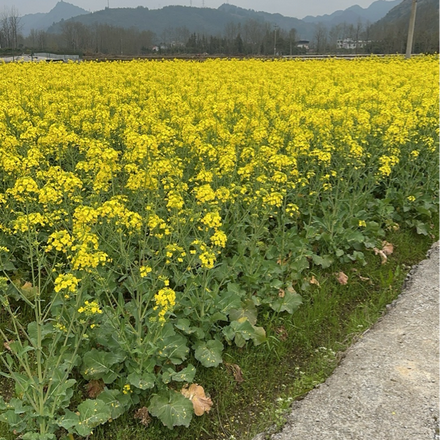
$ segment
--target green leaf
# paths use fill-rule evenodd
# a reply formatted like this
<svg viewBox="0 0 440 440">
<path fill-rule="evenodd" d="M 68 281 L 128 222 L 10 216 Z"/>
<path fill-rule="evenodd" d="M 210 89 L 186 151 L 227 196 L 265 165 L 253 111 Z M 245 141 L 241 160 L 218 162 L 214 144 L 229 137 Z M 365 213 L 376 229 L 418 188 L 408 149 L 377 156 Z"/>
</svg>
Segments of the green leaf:
<svg viewBox="0 0 440 440">
<path fill-rule="evenodd" d="M 167 384 L 172 381 L 181 382 L 186 382 L 190 383 L 193 381 L 196 371 L 195 367 L 190 364 L 189 366 L 178 372 L 175 371 L 175 369 L 170 367 L 163 371 L 161 377 L 163 383 Z"/>
<path fill-rule="evenodd" d="M 294 280 L 297 280 L 301 278 L 302 274 L 305 269 L 309 268 L 309 264 L 308 259 L 304 256 L 299 256 L 294 262 L 290 263 L 289 268 L 292 272 L 290 277 Z"/>
<path fill-rule="evenodd" d="M 196 368 L 193 365 L 189 364 L 188 366 L 179 372 L 177 372 L 171 376 L 174 381 L 181 382 L 185 382 L 192 383 L 193 380 L 196 372 Z"/>
<path fill-rule="evenodd" d="M 65 414 L 57 419 L 56 422 L 57 425 L 69 431 L 78 424 L 79 420 L 79 416 L 75 413 L 65 408 L 64 412 Z"/>
<path fill-rule="evenodd" d="M 14 353 L 18 358 L 22 358 L 27 352 L 36 350 L 34 348 L 34 347 L 28 345 L 27 340 L 23 345 L 21 342 L 18 341 L 9 343 L 9 347 L 12 353 Z"/>
<path fill-rule="evenodd" d="M 301 296 L 297 293 L 290 287 L 284 291 L 284 297 L 279 297 L 269 305 L 273 310 L 279 313 L 285 311 L 291 314 L 293 314 L 296 309 L 302 304 L 302 300 Z"/>
<path fill-rule="evenodd" d="M 236 294 L 238 296 L 242 296 L 246 293 L 245 290 L 242 289 L 239 284 L 235 283 L 228 283 L 227 288 L 227 290 L 228 292 Z"/>
<path fill-rule="evenodd" d="M 175 325 L 176 328 L 189 335 L 195 332 L 195 328 L 191 328 L 191 323 L 188 319 L 184 318 L 180 318 L 182 319 L 178 319 L 176 324 Z"/>
<path fill-rule="evenodd" d="M 20 439 L 27 440 L 56 440 L 56 436 L 53 434 L 46 433 L 46 434 L 35 433 L 31 433 L 29 432 L 20 437 L 22 438 Z"/>
<path fill-rule="evenodd" d="M 427 225 L 424 223 L 420 221 L 417 221 L 416 224 L 416 228 L 417 234 L 422 235 L 428 235 Z"/>
<path fill-rule="evenodd" d="M 275 279 L 271 281 L 270 286 L 276 289 L 280 289 L 284 284 L 283 281 L 282 281 L 278 279 Z"/>
<path fill-rule="evenodd" d="M 31 322 L 30 324 L 29 322 L 27 329 L 29 338 L 33 346 L 35 347 L 37 346 L 38 332 L 38 326 L 36 322 Z M 52 335 L 54 332 L 53 325 L 49 323 L 45 323 L 47 324 L 41 325 L 39 327 L 41 338 L 43 340 L 53 336 Z"/>
<path fill-rule="evenodd" d="M 152 373 L 146 373 L 140 374 L 136 372 L 133 372 L 127 376 L 127 379 L 129 383 L 137 388 L 144 390 L 153 388 L 155 386 L 155 382 L 156 376 Z"/>
<path fill-rule="evenodd" d="M 84 377 L 90 379 L 103 379 L 105 383 L 111 383 L 116 379 L 117 375 L 111 368 L 114 364 L 120 364 L 125 358 L 121 353 L 115 352 L 106 352 L 93 349 L 84 355 L 82 368 Z"/>
<path fill-rule="evenodd" d="M 25 393 L 33 382 L 33 380 L 31 379 L 26 375 L 19 373 L 15 372 L 11 372 L 11 376 L 15 383 L 15 389 L 17 394 L 19 395 Z"/>
<path fill-rule="evenodd" d="M 219 365 L 222 361 L 222 357 L 223 345 L 220 341 L 216 340 L 211 340 L 207 342 L 201 341 L 197 342 L 193 347 L 195 351 L 195 357 L 203 366 L 208 367 L 215 367 Z"/>
<path fill-rule="evenodd" d="M 86 436 L 91 434 L 93 428 L 108 421 L 111 417 L 111 410 L 104 401 L 100 400 L 92 400 L 88 399 L 80 404 L 78 407 L 79 414 L 79 420 L 76 429 L 79 435 Z"/>
<path fill-rule="evenodd" d="M 338 257 L 340 257 L 344 255 L 345 254 L 344 250 L 340 249 L 338 249 L 335 251 L 335 255 Z"/>
<path fill-rule="evenodd" d="M 239 321 L 233 321 L 230 325 L 231 333 L 230 331 L 229 336 L 233 335 L 235 344 L 239 347 L 243 347 L 247 341 L 253 338 L 254 332 L 254 328 L 252 324 L 245 318 L 243 318 Z"/>
<path fill-rule="evenodd" d="M 73 395 L 73 391 L 72 387 L 76 384 L 76 379 L 70 379 L 63 382 L 54 383 L 52 382 L 51 394 L 52 394 L 61 402 L 66 402 L 68 406 L 68 404 Z"/>
<path fill-rule="evenodd" d="M 346 232 L 345 237 L 346 241 L 352 245 L 354 243 L 362 243 L 364 240 L 364 236 L 362 232 L 358 231 L 351 231 L 347 233 Z"/>
<path fill-rule="evenodd" d="M 178 365 L 182 363 L 187 357 L 189 350 L 186 345 L 187 339 L 180 335 L 176 334 L 173 336 L 168 337 L 159 342 L 158 345 L 159 355 L 171 361 L 174 365 Z"/>
<path fill-rule="evenodd" d="M 229 311 L 229 317 L 230 321 L 238 321 L 242 319 L 242 318 L 246 318 L 252 325 L 255 325 L 257 321 L 257 309 L 252 299 L 247 299 L 244 303 L 242 307 L 243 308 L 233 309 Z"/>
<path fill-rule="evenodd" d="M 216 323 L 220 321 L 228 321 L 228 318 L 226 314 L 218 312 L 215 313 L 209 316 L 209 322 L 213 323 L 212 324 Z"/>
<path fill-rule="evenodd" d="M 10 260 L 6 260 L 6 261 L 1 263 L 0 266 L 0 271 L 17 271 L 17 269 L 15 265 Z"/>
<path fill-rule="evenodd" d="M 125 413 L 130 406 L 130 402 L 128 397 L 123 394 L 118 390 L 110 390 L 106 388 L 103 392 L 99 394 L 98 400 L 104 402 L 106 406 L 110 409 L 111 415 L 111 419 L 115 419 Z"/>
<path fill-rule="evenodd" d="M 170 429 L 174 426 L 183 426 L 188 427 L 192 418 L 193 410 L 193 406 L 192 402 L 181 394 L 174 391 L 168 391 L 163 394 L 153 396 L 148 407 L 150 414 L 159 418 L 164 425 Z"/>
<path fill-rule="evenodd" d="M 317 255 L 313 255 L 312 259 L 313 259 L 314 264 L 319 265 L 324 269 L 330 267 L 333 262 L 333 259 L 328 255 L 322 257 Z"/>
<path fill-rule="evenodd" d="M 241 296 L 234 292 L 229 290 L 227 291 L 220 291 L 216 299 L 215 306 L 218 311 L 224 314 L 227 314 L 229 310 L 236 308 L 241 308 Z M 230 285 L 229 283 L 228 289 Z"/>
<path fill-rule="evenodd" d="M 254 343 L 255 346 L 257 346 L 265 342 L 267 338 L 266 337 L 266 333 L 264 328 L 263 327 L 259 327 L 253 326 L 254 332 L 253 336 L 252 334 L 252 339 Z"/>
<path fill-rule="evenodd" d="M 12 410 L 8 410 L 0 414 L 0 421 L 6 423 L 9 427 L 14 428 L 18 427 L 23 424 L 22 418 Z"/>
</svg>

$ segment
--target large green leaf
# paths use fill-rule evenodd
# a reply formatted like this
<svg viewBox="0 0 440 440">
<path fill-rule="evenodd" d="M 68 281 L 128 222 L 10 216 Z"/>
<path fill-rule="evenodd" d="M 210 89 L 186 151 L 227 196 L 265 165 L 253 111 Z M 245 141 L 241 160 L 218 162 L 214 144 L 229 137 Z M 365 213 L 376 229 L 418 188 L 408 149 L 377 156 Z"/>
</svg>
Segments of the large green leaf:
<svg viewBox="0 0 440 440">
<path fill-rule="evenodd" d="M 38 433 L 31 433 L 29 432 L 20 437 L 23 440 L 56 440 L 56 436 L 53 434 L 48 433 L 44 434 Z"/>
<path fill-rule="evenodd" d="M 91 434 L 93 428 L 108 421 L 111 417 L 111 411 L 107 404 L 103 401 L 99 400 L 90 400 L 90 399 L 83 402 L 78 406 L 79 416 L 79 420 L 76 426 L 77 433 L 83 436 L 87 436 Z"/>
<path fill-rule="evenodd" d="M 144 373 L 140 374 L 136 372 L 133 372 L 127 376 L 127 379 L 130 384 L 142 390 L 150 389 L 154 387 L 155 386 L 155 382 L 156 376 L 152 373 Z"/>
<path fill-rule="evenodd" d="M 234 340 L 235 344 L 239 347 L 243 347 L 248 340 L 252 340 L 256 346 L 261 344 L 266 341 L 266 333 L 263 327 L 259 327 L 252 325 L 246 317 L 241 317 L 238 321 L 234 321 L 228 326 L 223 328 L 223 334 L 225 335 L 226 339 L 230 341 Z"/>
<path fill-rule="evenodd" d="M 211 340 L 207 342 L 202 341 L 197 342 L 193 347 L 195 351 L 195 358 L 200 361 L 203 366 L 208 367 L 215 367 L 219 365 L 222 361 L 222 357 L 223 345 L 220 341 L 216 340 Z"/>
<path fill-rule="evenodd" d="M 292 315 L 296 309 L 302 304 L 302 299 L 300 295 L 293 290 L 293 288 L 287 288 L 281 296 L 280 296 L 270 304 L 270 307 L 277 312 L 281 312 L 286 311 Z"/>
<path fill-rule="evenodd" d="M 196 370 L 194 366 L 190 364 L 185 368 L 178 372 L 177 372 L 172 368 L 167 368 L 162 374 L 162 381 L 167 384 L 172 381 L 181 382 L 185 382 L 192 383 L 196 372 Z"/>
<path fill-rule="evenodd" d="M 117 375 L 115 371 L 111 367 L 116 364 L 120 364 L 124 360 L 124 356 L 117 352 L 106 352 L 93 349 L 84 355 L 82 369 L 84 377 L 90 379 L 103 379 L 105 383 L 111 383 L 116 379 Z"/>
<path fill-rule="evenodd" d="M 312 259 L 313 259 L 314 264 L 319 265 L 324 269 L 330 267 L 333 262 L 333 258 L 331 256 L 327 255 L 321 256 L 317 255 L 313 255 Z"/>
<path fill-rule="evenodd" d="M 245 318 L 243 318 L 239 321 L 233 321 L 229 326 L 224 328 L 223 332 L 227 338 L 232 341 L 234 339 L 235 344 L 239 347 L 243 347 L 246 343 L 246 341 L 251 339 L 253 335 L 254 331 L 252 324 Z"/>
<path fill-rule="evenodd" d="M 191 321 L 185 318 L 180 318 L 182 319 L 178 319 L 176 324 L 175 325 L 176 328 L 189 335 L 195 332 L 195 329 L 191 327 Z"/>
<path fill-rule="evenodd" d="M 64 410 L 64 415 L 58 418 L 56 422 L 58 426 L 59 426 L 65 429 L 70 432 L 71 428 L 75 427 L 78 424 L 79 420 L 79 415 L 67 409 Z"/>
<path fill-rule="evenodd" d="M 105 389 L 99 396 L 97 400 L 103 401 L 110 410 L 111 414 L 111 419 L 115 419 L 122 415 L 129 408 L 131 403 L 129 395 L 125 395 L 118 390 L 113 390 Z"/>
<path fill-rule="evenodd" d="M 193 410 L 192 402 L 181 394 L 174 391 L 168 391 L 163 394 L 153 396 L 148 407 L 150 414 L 159 418 L 164 425 L 170 429 L 174 426 L 183 426 L 188 427 L 192 418 Z"/>
<path fill-rule="evenodd" d="M 186 345 L 187 339 L 180 335 L 176 334 L 162 340 L 160 344 L 158 344 L 158 348 L 160 351 L 160 356 L 166 358 L 170 361 L 175 365 L 181 364 L 187 357 L 189 350 Z"/>
<path fill-rule="evenodd" d="M 28 335 L 31 342 L 34 347 L 37 347 L 38 343 L 37 344 L 38 336 L 38 329 L 40 333 L 41 340 L 47 339 L 47 338 L 51 337 L 54 332 L 54 329 L 52 324 L 51 323 L 47 323 L 43 325 L 39 325 L 35 322 L 30 322 L 32 323 L 29 323 L 27 328 L 28 332 Z"/>
<path fill-rule="evenodd" d="M 229 311 L 229 317 L 230 321 L 238 321 L 242 319 L 242 318 L 246 318 L 252 325 L 255 325 L 257 321 L 257 309 L 254 303 L 251 299 L 247 299 L 244 303 L 241 308 L 233 309 Z"/>
</svg>

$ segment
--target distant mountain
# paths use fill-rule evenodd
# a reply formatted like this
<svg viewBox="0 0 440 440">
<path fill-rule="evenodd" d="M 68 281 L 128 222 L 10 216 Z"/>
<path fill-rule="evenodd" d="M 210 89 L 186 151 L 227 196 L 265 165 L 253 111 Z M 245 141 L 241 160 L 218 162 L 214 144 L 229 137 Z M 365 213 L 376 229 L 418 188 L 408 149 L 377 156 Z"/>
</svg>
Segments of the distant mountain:
<svg viewBox="0 0 440 440">
<path fill-rule="evenodd" d="M 146 30 L 153 32 L 159 36 L 171 29 L 185 28 L 191 32 L 209 35 L 222 35 L 227 25 L 239 26 L 252 21 L 254 26 L 261 26 L 268 25 L 270 30 L 275 26 L 287 30 L 295 28 L 299 37 L 305 39 L 311 39 L 315 28 L 314 24 L 306 23 L 296 18 L 284 16 L 280 14 L 273 14 L 248 10 L 228 4 L 224 4 L 217 9 L 182 6 L 168 6 L 160 9 L 152 10 L 140 6 L 136 8 L 110 8 L 85 15 L 80 15 L 69 20 L 89 26 L 97 24 L 106 24 L 126 28 L 134 27 L 141 31 Z M 56 23 L 48 29 L 48 32 L 55 33 L 61 32 L 61 23 Z"/>
<path fill-rule="evenodd" d="M 410 15 L 412 6 L 412 0 L 402 0 L 397 6 L 393 8 L 382 18 L 378 24 L 385 23 L 395 22 L 402 19 L 405 20 L 409 20 Z M 417 15 L 421 16 L 425 15 L 427 11 L 429 11 L 435 14 L 435 11 L 437 11 L 437 24 L 438 22 L 438 18 L 439 4 L 438 0 L 418 0 L 417 5 Z M 434 15 L 433 18 L 432 25 L 435 25 Z"/>
<path fill-rule="evenodd" d="M 352 6 L 344 10 L 339 10 L 329 15 L 313 16 L 307 16 L 303 18 L 303 21 L 310 23 L 323 23 L 329 26 L 337 25 L 343 23 L 352 24 L 356 25 L 359 21 L 363 23 L 374 23 L 382 18 L 392 9 L 402 2 L 402 0 L 393 0 L 391 1 L 379 0 L 374 2 L 367 8 L 363 8 L 357 5 Z"/>
<path fill-rule="evenodd" d="M 46 13 L 27 14 L 20 18 L 21 31 L 25 37 L 28 35 L 32 29 L 39 30 L 47 30 L 52 24 L 84 14 L 89 14 L 89 12 L 79 7 L 61 0 L 55 6 L 50 12 Z"/>
<path fill-rule="evenodd" d="M 408 29 L 412 5 L 412 0 L 404 0 L 391 10 L 381 19 L 369 27 L 370 39 L 375 41 L 374 51 L 384 53 L 388 53 L 405 52 Z M 438 0 L 418 0 L 417 5 L 414 38 L 414 52 L 418 53 L 423 52 L 427 52 L 431 53 L 439 51 L 439 4 Z"/>
<path fill-rule="evenodd" d="M 218 9 L 218 10 L 228 14 L 241 22 L 245 22 L 247 20 L 254 20 L 267 23 L 270 23 L 283 29 L 288 30 L 295 28 L 299 36 L 303 39 L 311 39 L 314 32 L 315 26 L 310 26 L 310 24 L 306 23 L 302 20 L 292 17 L 287 17 L 280 14 L 275 14 L 259 11 L 245 9 L 229 4 L 223 4 Z"/>
</svg>

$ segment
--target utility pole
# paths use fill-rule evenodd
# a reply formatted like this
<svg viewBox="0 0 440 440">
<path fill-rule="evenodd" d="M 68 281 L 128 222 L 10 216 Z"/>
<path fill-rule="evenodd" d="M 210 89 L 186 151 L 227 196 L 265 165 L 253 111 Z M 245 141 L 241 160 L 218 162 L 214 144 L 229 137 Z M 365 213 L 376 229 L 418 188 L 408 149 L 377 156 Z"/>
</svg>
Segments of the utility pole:
<svg viewBox="0 0 440 440">
<path fill-rule="evenodd" d="M 405 58 L 408 59 L 412 56 L 411 55 L 413 45 L 413 41 L 415 25 L 416 14 L 417 4 L 417 0 L 413 0 L 412 4 L 411 15 L 409 25 L 408 37 L 407 41 L 406 54 Z"/>
<path fill-rule="evenodd" d="M 275 57 L 277 52 L 276 47 L 277 31 L 278 27 L 279 26 L 275 25 L 274 30 L 274 55 Z"/>
</svg>

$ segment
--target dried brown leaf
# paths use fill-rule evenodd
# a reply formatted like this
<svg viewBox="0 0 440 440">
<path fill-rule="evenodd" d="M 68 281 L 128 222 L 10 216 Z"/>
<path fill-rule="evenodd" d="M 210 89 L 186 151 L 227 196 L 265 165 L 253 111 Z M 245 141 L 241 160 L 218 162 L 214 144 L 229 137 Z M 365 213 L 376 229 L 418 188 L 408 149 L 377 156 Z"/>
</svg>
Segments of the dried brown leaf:
<svg viewBox="0 0 440 440">
<path fill-rule="evenodd" d="M 320 286 L 320 285 L 319 281 L 314 277 L 316 276 L 312 276 L 312 277 L 309 282 L 311 283 L 309 284 L 313 284 L 319 286 Z"/>
<path fill-rule="evenodd" d="M 387 258 L 386 254 L 383 251 L 376 248 L 373 248 L 375 255 L 379 255 L 381 259 L 381 264 L 385 264 L 387 262 Z"/>
<path fill-rule="evenodd" d="M 279 289 L 279 294 L 277 295 L 281 298 L 284 298 L 285 296 L 285 291 L 283 289 Z"/>
<path fill-rule="evenodd" d="M 15 341 L 7 341 L 3 344 L 5 348 L 6 349 L 9 351 L 12 351 L 9 344 Z"/>
<path fill-rule="evenodd" d="M 360 276 L 359 277 L 361 281 L 369 281 L 370 279 L 371 278 Z"/>
<path fill-rule="evenodd" d="M 197 384 L 191 384 L 189 388 L 187 387 L 182 388 L 181 392 L 186 398 L 190 399 L 193 404 L 194 412 L 197 416 L 202 416 L 205 412 L 209 412 L 213 404 L 212 400 L 208 397 L 205 394 L 203 387 Z"/>
<path fill-rule="evenodd" d="M 134 418 L 139 420 L 141 424 L 147 427 L 150 424 L 151 420 L 148 409 L 146 407 L 142 407 L 137 410 L 134 415 Z"/>
<path fill-rule="evenodd" d="M 98 379 L 100 380 L 92 380 L 86 384 L 86 389 L 88 396 L 88 397 L 93 399 L 100 395 L 99 394 L 104 390 L 105 385 L 102 379 Z"/>
<path fill-rule="evenodd" d="M 394 245 L 388 242 L 384 241 L 382 244 L 383 247 L 382 248 L 383 253 L 387 256 L 389 256 L 393 253 L 394 249 Z"/>
<path fill-rule="evenodd" d="M 348 276 L 342 271 L 337 274 L 336 273 L 338 282 L 342 285 L 346 285 L 348 282 Z"/>
<path fill-rule="evenodd" d="M 225 363 L 224 365 L 226 366 L 227 370 L 233 374 L 234 378 L 237 383 L 241 383 L 244 382 L 244 378 L 243 377 L 241 368 L 236 364 Z"/>
<path fill-rule="evenodd" d="M 275 331 L 277 334 L 280 340 L 283 341 L 287 340 L 288 334 L 288 333 L 284 326 L 281 326 L 277 328 L 276 327 Z"/>
</svg>

